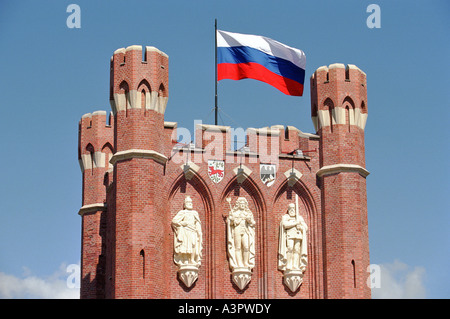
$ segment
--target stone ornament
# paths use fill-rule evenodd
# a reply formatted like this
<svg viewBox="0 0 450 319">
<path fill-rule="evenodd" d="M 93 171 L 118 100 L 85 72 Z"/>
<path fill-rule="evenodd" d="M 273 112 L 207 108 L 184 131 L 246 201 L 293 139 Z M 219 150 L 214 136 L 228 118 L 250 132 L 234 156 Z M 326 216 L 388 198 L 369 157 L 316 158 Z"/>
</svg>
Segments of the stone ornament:
<svg viewBox="0 0 450 319">
<path fill-rule="evenodd" d="M 296 195 L 296 203 L 289 204 L 287 213 L 282 217 L 279 228 L 279 240 L 278 263 L 278 269 L 283 271 L 284 282 L 292 292 L 297 291 L 303 280 L 303 275 L 307 265 L 307 232 L 308 228 L 304 220 L 300 215 L 298 209 L 298 195 Z"/>
<path fill-rule="evenodd" d="M 302 172 L 301 174 L 297 169 L 293 168 L 285 172 L 284 174 L 287 180 L 288 186 L 291 187 L 297 183 L 298 179 L 299 181 L 302 176 Z"/>
<path fill-rule="evenodd" d="M 239 197 L 236 202 L 234 207 L 231 206 L 231 198 L 226 198 L 230 206 L 230 211 L 226 219 L 227 227 L 227 250 L 230 268 L 232 273 L 233 282 L 242 290 L 247 286 L 251 279 L 252 274 L 252 270 L 255 265 L 255 227 L 256 223 L 254 219 L 253 214 L 249 209 L 247 199 L 243 197 Z"/>
<path fill-rule="evenodd" d="M 201 223 L 198 212 L 193 209 L 193 203 L 191 197 L 186 195 L 184 202 L 184 209 L 179 211 L 173 219 L 172 222 L 172 228 L 174 232 L 174 262 L 179 267 L 178 274 L 183 283 L 189 288 L 198 278 L 198 270 L 201 264 L 202 254 L 202 234 Z"/>
</svg>

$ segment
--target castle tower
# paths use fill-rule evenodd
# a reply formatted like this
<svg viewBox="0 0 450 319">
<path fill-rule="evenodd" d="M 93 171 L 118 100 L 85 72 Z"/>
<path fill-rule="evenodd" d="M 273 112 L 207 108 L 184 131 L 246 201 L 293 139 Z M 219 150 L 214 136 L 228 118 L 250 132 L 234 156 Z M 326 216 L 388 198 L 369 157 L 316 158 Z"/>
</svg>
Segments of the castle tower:
<svg viewBox="0 0 450 319">
<path fill-rule="evenodd" d="M 153 209 L 162 201 L 160 181 L 164 173 L 164 167 L 167 157 L 164 153 L 164 114 L 168 97 L 168 56 L 154 47 L 144 47 L 130 46 L 115 51 L 111 61 L 110 100 L 115 120 L 115 139 L 114 143 L 115 153 L 111 161 L 114 166 L 114 180 L 112 194 L 113 199 L 112 208 L 108 209 L 110 230 L 108 243 L 111 243 L 111 252 L 108 256 L 108 264 L 112 266 L 108 271 L 107 298 L 145 298 L 158 293 L 152 290 L 163 285 L 159 282 L 165 279 L 161 276 L 156 276 L 163 265 L 158 264 L 158 252 L 163 235 L 162 226 L 158 224 L 164 217 L 157 217 L 164 213 Z"/>
<path fill-rule="evenodd" d="M 82 217 L 82 226 L 81 289 L 80 294 L 81 298 L 101 298 L 104 294 L 105 248 L 105 237 L 106 233 L 105 228 L 106 194 L 104 185 L 103 185 L 105 173 L 112 167 L 108 161 L 112 158 L 113 150 L 113 119 L 103 111 L 97 111 L 97 112 L 85 114 L 79 122 L 79 137 L 78 156 L 81 170 L 83 175 L 82 194 L 82 206 L 79 213 Z"/>
<path fill-rule="evenodd" d="M 320 168 L 317 174 L 320 181 L 323 220 L 325 284 L 324 298 L 370 298 L 370 290 L 366 283 L 368 275 L 367 268 L 369 264 L 369 251 L 366 188 L 366 177 L 369 173 L 365 168 L 364 129 L 367 117 L 367 97 L 366 74 L 354 65 L 333 64 L 328 67 L 324 66 L 317 69 L 311 78 L 311 114 L 317 133 L 320 137 Z"/>
<path fill-rule="evenodd" d="M 83 177 L 82 206 L 78 213 L 82 218 L 81 298 L 125 298 L 129 299 L 162 298 L 178 299 L 229 298 L 233 299 L 278 298 L 296 299 L 317 298 L 370 298 L 370 289 L 367 285 L 369 258 L 366 182 L 364 131 L 367 115 L 366 74 L 353 65 L 335 64 L 317 69 L 311 78 L 311 115 L 316 130 L 315 134 L 305 133 L 295 127 L 280 125 L 262 128 L 250 128 L 245 132 L 230 127 L 204 124 L 196 125 L 195 142 L 186 145 L 176 142 L 177 123 L 165 121 L 164 115 L 168 97 L 168 55 L 153 47 L 130 46 L 115 51 L 110 61 L 110 101 L 112 112 L 99 111 L 83 115 L 79 123 L 79 160 Z M 254 216 L 248 219 L 255 229 L 247 231 L 248 241 L 240 244 L 253 256 L 248 268 L 232 266 L 236 257 L 233 245 L 244 239 L 242 234 L 234 232 L 228 216 L 235 211 L 238 198 Z M 185 224 L 174 222 L 185 209 L 186 197 L 191 200 L 197 238 L 179 236 L 179 225 L 194 230 L 188 219 Z M 307 227 L 303 227 L 302 235 L 287 236 L 285 220 L 294 222 L 287 209 L 294 203 L 296 208 L 295 222 L 302 218 Z M 182 238 L 186 247 L 194 243 L 197 250 L 195 263 L 177 248 Z M 234 151 L 229 145 L 238 136 L 247 146 Z M 287 253 L 296 255 L 302 264 L 294 265 L 296 258 L 291 259 L 290 268 L 286 268 Z"/>
</svg>

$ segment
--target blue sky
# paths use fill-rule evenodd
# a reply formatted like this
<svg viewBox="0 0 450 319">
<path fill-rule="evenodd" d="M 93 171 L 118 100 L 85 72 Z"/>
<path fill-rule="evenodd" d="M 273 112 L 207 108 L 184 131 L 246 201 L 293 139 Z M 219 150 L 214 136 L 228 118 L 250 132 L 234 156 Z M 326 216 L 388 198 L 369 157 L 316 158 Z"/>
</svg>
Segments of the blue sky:
<svg viewBox="0 0 450 319">
<path fill-rule="evenodd" d="M 213 125 L 214 87 L 214 18 L 218 19 L 219 28 L 227 31 L 263 35 L 303 50 L 307 58 L 304 97 L 290 97 L 263 83 L 251 80 L 219 82 L 219 107 L 223 110 L 218 123 L 238 127 L 261 127 L 280 124 L 294 126 L 305 132 L 315 133 L 310 116 L 309 76 L 320 66 L 335 63 L 354 64 L 367 73 L 369 114 L 366 130 L 366 167 L 372 173 L 367 177 L 369 232 L 371 263 L 381 266 L 382 287 L 373 289 L 374 298 L 449 298 L 449 203 L 449 107 L 450 5 L 448 1 L 290 1 L 111 1 L 17 1 L 5 0 L 0 3 L 0 164 L 2 168 L 0 188 L 0 298 L 70 298 L 78 296 L 77 288 L 68 290 L 66 266 L 80 262 L 81 217 L 77 213 L 81 205 L 81 174 L 77 158 L 77 124 L 82 115 L 97 110 L 109 110 L 109 58 L 116 49 L 134 44 L 155 46 L 169 55 L 169 85 L 170 95 L 165 118 L 191 130 L 196 119 Z M 71 29 L 66 26 L 67 6 L 72 3 L 79 4 L 81 11 L 81 28 Z M 381 8 L 381 28 L 369 29 L 366 24 L 367 6 L 373 2 Z"/>
</svg>

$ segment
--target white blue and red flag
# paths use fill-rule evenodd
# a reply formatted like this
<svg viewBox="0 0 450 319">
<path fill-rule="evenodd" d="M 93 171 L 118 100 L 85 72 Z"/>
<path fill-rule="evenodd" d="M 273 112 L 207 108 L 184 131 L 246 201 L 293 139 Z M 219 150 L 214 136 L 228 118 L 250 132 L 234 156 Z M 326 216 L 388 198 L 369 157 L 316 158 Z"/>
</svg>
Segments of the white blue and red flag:
<svg viewBox="0 0 450 319">
<path fill-rule="evenodd" d="M 287 95 L 298 96 L 302 96 L 303 92 L 305 73 L 306 57 L 303 51 L 286 45 L 266 37 L 261 36 L 235 33 L 217 30 L 217 80 L 227 79 L 238 80 L 248 78 L 258 80 L 271 85 Z"/>
</svg>

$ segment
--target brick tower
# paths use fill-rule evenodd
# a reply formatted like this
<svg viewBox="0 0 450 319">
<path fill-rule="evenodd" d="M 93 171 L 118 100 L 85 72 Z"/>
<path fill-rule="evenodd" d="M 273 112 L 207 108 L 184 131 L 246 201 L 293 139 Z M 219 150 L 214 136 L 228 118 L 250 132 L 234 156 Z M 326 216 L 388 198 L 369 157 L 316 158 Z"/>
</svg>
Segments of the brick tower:
<svg viewBox="0 0 450 319">
<path fill-rule="evenodd" d="M 83 175 L 82 194 L 82 207 L 79 212 L 82 217 L 82 246 L 81 269 L 81 277 L 83 281 L 81 284 L 81 296 L 88 298 L 104 297 L 104 293 L 106 223 L 106 191 L 104 185 L 104 177 L 106 172 L 113 167 L 109 162 L 113 154 L 114 126 L 112 117 L 103 110 L 83 115 L 79 125 L 79 145 L 78 154 L 80 166 Z"/>
<path fill-rule="evenodd" d="M 369 261 L 369 253 L 366 192 L 366 177 L 369 173 L 365 168 L 364 130 L 367 117 L 367 99 L 366 74 L 353 65 L 333 64 L 328 67 L 322 67 L 316 70 L 311 79 L 311 95 L 312 117 L 316 129 L 320 138 L 320 168 L 317 174 L 320 179 L 322 208 L 323 213 L 324 257 L 325 277 L 326 275 L 325 298 L 365 298 L 370 297 L 370 290 L 366 284 Z"/>
<path fill-rule="evenodd" d="M 110 88 L 111 117 L 102 111 L 84 115 L 79 123 L 79 158 L 83 176 L 83 202 L 79 213 L 82 217 L 81 298 L 220 298 L 370 298 L 370 290 L 367 285 L 369 258 L 366 193 L 366 175 L 364 152 L 364 129 L 367 113 L 366 75 L 355 66 L 336 64 L 319 68 L 311 77 L 311 115 L 316 128 L 315 134 L 305 133 L 292 126 L 275 125 L 270 127 L 241 129 L 224 126 L 196 124 L 194 142 L 187 145 L 176 143 L 177 123 L 165 121 L 164 114 L 168 98 L 168 55 L 153 47 L 130 46 L 115 51 L 111 59 Z M 202 246 L 196 266 L 176 258 L 178 233 L 173 224 L 180 214 L 193 207 L 201 236 L 196 237 L 196 247 Z M 237 267 L 230 251 L 230 214 L 237 210 L 239 200 L 251 214 L 253 231 L 246 233 L 253 239 L 242 249 L 244 258 L 252 257 L 251 263 Z M 284 249 L 286 239 L 283 219 L 299 224 L 303 222 L 301 247 Z M 245 147 L 236 151 L 232 146 L 235 140 L 246 141 Z M 299 256 L 288 265 L 283 260 L 286 253 Z M 296 218 L 287 216 L 293 204 L 296 211 Z"/>
<path fill-rule="evenodd" d="M 164 114 L 168 96 L 168 56 L 154 47 L 145 47 L 145 53 L 140 46 L 131 46 L 124 49 L 116 50 L 111 60 L 110 100 L 115 120 L 115 154 L 112 160 L 114 166 L 113 197 L 110 205 L 115 208 L 110 224 L 115 231 L 110 233 L 112 250 L 108 262 L 112 268 L 108 270 L 109 277 L 107 298 L 144 298 L 148 296 L 144 293 L 145 279 L 144 269 L 148 274 L 156 274 L 162 265 L 155 263 L 145 263 L 149 256 L 157 256 L 162 227 L 155 216 L 162 214 L 154 208 L 162 206 L 160 202 L 161 185 L 160 180 L 164 173 L 165 157 L 162 153 L 163 146 Z M 159 281 L 165 279 L 159 276 L 152 275 L 152 285 L 157 289 Z"/>
</svg>

